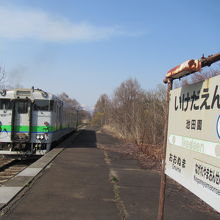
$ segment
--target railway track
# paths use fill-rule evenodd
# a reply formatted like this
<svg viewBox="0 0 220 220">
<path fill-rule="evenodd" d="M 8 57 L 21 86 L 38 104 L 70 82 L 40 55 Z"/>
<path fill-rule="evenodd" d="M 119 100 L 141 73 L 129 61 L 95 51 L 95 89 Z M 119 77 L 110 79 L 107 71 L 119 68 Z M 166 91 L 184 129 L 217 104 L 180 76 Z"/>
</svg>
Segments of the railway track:
<svg viewBox="0 0 220 220">
<path fill-rule="evenodd" d="M 28 166 L 35 161 L 33 160 L 20 160 L 5 158 L 0 158 L 0 186 L 2 185 L 7 181 L 19 173 Z"/>
</svg>

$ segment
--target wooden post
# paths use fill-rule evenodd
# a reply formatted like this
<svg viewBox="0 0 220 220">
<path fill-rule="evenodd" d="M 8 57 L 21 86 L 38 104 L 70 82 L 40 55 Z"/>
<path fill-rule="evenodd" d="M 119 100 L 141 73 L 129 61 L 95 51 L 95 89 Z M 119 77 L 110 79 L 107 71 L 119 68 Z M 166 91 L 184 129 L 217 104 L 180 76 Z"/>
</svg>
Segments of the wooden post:
<svg viewBox="0 0 220 220">
<path fill-rule="evenodd" d="M 173 83 L 172 79 L 168 79 L 168 83 L 166 99 L 165 117 L 164 137 L 164 139 L 162 153 L 162 162 L 161 175 L 160 190 L 159 205 L 158 212 L 158 216 L 157 220 L 163 220 L 164 213 L 165 197 L 166 182 L 165 165 L 166 154 L 167 140 L 168 125 L 169 107 L 170 95 L 170 91 L 172 88 Z"/>
</svg>

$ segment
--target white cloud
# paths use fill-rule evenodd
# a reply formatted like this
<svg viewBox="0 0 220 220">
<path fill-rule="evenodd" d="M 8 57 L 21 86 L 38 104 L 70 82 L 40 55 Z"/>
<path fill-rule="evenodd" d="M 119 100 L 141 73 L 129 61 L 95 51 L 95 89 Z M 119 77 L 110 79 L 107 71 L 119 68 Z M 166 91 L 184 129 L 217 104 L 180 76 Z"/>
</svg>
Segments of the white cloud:
<svg viewBox="0 0 220 220">
<path fill-rule="evenodd" d="M 0 36 L 9 39 L 20 39 L 25 38 L 38 39 L 46 41 L 55 42 L 60 42 L 87 41 L 97 40 L 125 34 L 126 33 L 122 31 L 116 27 L 97 27 L 93 25 L 84 22 L 80 23 L 74 23 L 67 19 L 62 17 L 57 17 L 42 11 L 38 11 L 31 9 L 21 9 L 8 7 L 4 7 L 0 6 Z"/>
</svg>

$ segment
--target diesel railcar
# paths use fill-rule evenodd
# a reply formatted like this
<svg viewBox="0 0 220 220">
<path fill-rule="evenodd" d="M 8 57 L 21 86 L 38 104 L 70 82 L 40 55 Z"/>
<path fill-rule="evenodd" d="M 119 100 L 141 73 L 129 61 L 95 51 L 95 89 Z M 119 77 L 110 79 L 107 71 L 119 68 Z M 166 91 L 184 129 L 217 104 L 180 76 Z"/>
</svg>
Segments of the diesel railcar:
<svg viewBox="0 0 220 220">
<path fill-rule="evenodd" d="M 0 91 L 0 154 L 7 155 L 27 156 L 30 155 L 43 155 L 50 150 L 51 144 L 58 140 L 65 135 L 77 129 L 78 119 L 77 110 L 61 100 L 56 96 L 40 89 L 26 89 L 4 90 Z"/>
</svg>

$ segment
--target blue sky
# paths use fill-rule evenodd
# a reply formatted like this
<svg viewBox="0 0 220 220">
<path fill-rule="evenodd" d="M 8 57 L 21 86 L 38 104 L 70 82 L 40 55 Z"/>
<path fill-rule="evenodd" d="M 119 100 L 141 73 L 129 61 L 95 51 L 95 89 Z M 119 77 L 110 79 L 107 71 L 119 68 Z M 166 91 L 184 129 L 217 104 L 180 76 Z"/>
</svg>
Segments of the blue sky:
<svg viewBox="0 0 220 220">
<path fill-rule="evenodd" d="M 9 83 L 14 84 L 18 83 L 26 87 L 36 86 L 56 94 L 65 92 L 71 97 L 76 98 L 82 105 L 93 106 L 100 95 L 104 93 L 112 94 L 114 90 L 123 81 L 131 77 L 136 78 L 144 89 L 150 89 L 161 83 L 168 70 L 188 59 L 200 58 L 204 52 L 206 56 L 220 51 L 220 30 L 219 26 L 220 16 L 220 1 L 216 0 L 190 0 L 179 1 L 171 0 L 74 0 L 0 0 L 0 65 L 5 67 Z"/>
</svg>

